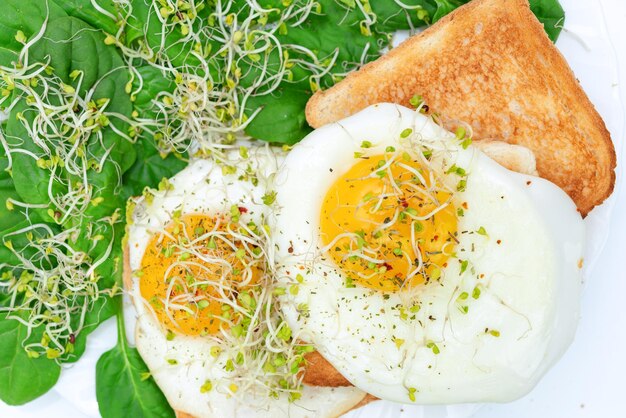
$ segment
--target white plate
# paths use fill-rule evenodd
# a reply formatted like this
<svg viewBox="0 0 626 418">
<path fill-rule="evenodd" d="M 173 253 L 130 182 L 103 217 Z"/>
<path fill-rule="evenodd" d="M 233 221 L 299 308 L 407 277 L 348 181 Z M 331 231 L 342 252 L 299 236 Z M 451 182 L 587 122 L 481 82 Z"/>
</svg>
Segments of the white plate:
<svg viewBox="0 0 626 418">
<path fill-rule="evenodd" d="M 626 415 L 622 408 L 624 393 L 623 377 L 626 372 L 626 311 L 623 307 L 626 294 L 626 275 L 621 269 L 626 252 L 626 217 L 617 215 L 626 212 L 626 196 L 623 192 L 622 170 L 618 168 L 618 181 L 614 195 L 601 208 L 596 208 L 586 220 L 590 237 L 586 259 L 587 283 L 583 299 L 582 319 L 576 339 L 564 357 L 528 396 L 514 403 L 499 405 L 465 405 L 424 407 L 393 404 L 389 402 L 376 402 L 349 414 L 345 418 L 377 418 L 396 417 L 427 418 L 519 418 L 588 417 L 617 418 Z M 626 5 L 620 0 L 560 0 L 567 14 L 564 31 L 557 44 L 605 121 L 615 142 L 619 163 L 623 154 L 626 89 L 619 81 L 626 83 L 626 73 L 620 71 L 626 64 L 626 31 L 623 26 L 626 16 Z M 0 403 L 0 417 L 29 418 L 56 417 L 89 418 L 99 416 L 95 393 L 95 365 L 100 354 L 114 346 L 116 338 L 114 321 L 108 321 L 99 328 L 89 340 L 86 353 L 78 364 L 64 371 L 58 383 L 52 391 L 36 401 L 21 407 L 10 407 Z"/>
</svg>

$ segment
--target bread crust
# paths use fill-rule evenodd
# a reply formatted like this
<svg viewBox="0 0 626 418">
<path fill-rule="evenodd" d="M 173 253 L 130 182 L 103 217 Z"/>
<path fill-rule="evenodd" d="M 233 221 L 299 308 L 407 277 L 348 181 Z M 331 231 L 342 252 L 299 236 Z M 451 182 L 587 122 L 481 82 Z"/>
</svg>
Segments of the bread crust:
<svg viewBox="0 0 626 418">
<path fill-rule="evenodd" d="M 332 88 L 315 94 L 307 104 L 306 117 L 311 126 L 317 127 L 339 120 L 375 103 L 390 102 L 409 106 L 409 100 L 416 94 L 422 96 L 432 112 L 469 123 L 473 127 L 475 139 L 490 138 L 524 146 L 534 151 L 539 175 L 557 184 L 569 194 L 583 215 L 606 199 L 614 189 L 616 157 L 612 141 L 603 121 L 582 89 L 564 58 L 548 38 L 541 24 L 531 12 L 527 0 L 474 0 L 445 17 L 423 32 L 412 37 L 374 62 L 351 74 Z"/>
</svg>

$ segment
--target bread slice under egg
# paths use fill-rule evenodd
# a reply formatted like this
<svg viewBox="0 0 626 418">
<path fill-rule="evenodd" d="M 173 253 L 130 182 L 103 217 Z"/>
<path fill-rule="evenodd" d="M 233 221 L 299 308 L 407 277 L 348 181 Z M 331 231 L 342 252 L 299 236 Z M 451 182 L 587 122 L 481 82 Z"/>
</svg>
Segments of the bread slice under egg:
<svg viewBox="0 0 626 418">
<path fill-rule="evenodd" d="M 421 95 L 431 111 L 451 119 L 461 120 L 472 125 L 475 139 L 494 139 L 525 146 L 535 153 L 539 175 L 557 184 L 569 194 L 583 216 L 610 195 L 614 187 L 616 158 L 614 148 L 605 124 L 584 92 L 564 58 L 550 40 L 529 7 L 528 0 L 473 0 L 442 19 L 423 32 L 410 38 L 376 61 L 351 74 L 332 88 L 317 92 L 307 104 L 306 116 L 310 126 L 317 127 L 342 119 L 376 103 L 389 102 L 410 106 L 409 101 L 415 95 Z"/>
</svg>

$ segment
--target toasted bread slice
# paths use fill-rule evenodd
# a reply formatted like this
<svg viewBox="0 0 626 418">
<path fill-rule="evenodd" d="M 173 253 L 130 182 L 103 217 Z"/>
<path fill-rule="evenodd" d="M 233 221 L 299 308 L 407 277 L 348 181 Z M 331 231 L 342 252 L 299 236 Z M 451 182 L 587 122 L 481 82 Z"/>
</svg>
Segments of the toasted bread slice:
<svg viewBox="0 0 626 418">
<path fill-rule="evenodd" d="M 310 126 L 318 127 L 351 115 L 372 104 L 383 102 L 392 102 L 408 106 L 413 95 L 421 95 L 431 111 L 444 117 L 468 122 L 473 128 L 475 139 L 487 138 L 523 145 L 535 153 L 539 175 L 557 184 L 569 194 L 583 216 L 608 197 L 614 188 L 616 158 L 612 142 L 604 123 L 583 91 L 565 60 L 546 35 L 541 24 L 531 12 L 527 0 L 474 0 L 444 18 L 423 32 L 412 37 L 376 61 L 365 66 L 328 90 L 316 93 L 307 104 L 306 115 Z"/>
</svg>

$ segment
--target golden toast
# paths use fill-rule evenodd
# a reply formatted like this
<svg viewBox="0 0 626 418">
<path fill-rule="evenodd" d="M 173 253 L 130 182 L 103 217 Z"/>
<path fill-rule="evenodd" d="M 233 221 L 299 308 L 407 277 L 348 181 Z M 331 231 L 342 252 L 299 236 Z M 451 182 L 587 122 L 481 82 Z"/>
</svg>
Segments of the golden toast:
<svg viewBox="0 0 626 418">
<path fill-rule="evenodd" d="M 616 158 L 612 142 L 603 121 L 582 89 L 565 60 L 546 35 L 541 24 L 531 12 L 527 0 L 475 0 L 458 9 L 421 33 L 412 37 L 376 61 L 351 74 L 332 88 L 316 93 L 307 104 L 306 115 L 310 126 L 317 127 L 339 120 L 375 103 L 390 102 L 408 106 L 413 95 L 421 95 L 431 111 L 443 118 L 467 122 L 472 126 L 475 139 L 492 139 L 525 146 L 535 153 L 539 175 L 559 185 L 575 202 L 581 214 L 585 215 L 609 196 L 614 188 Z"/>
</svg>

